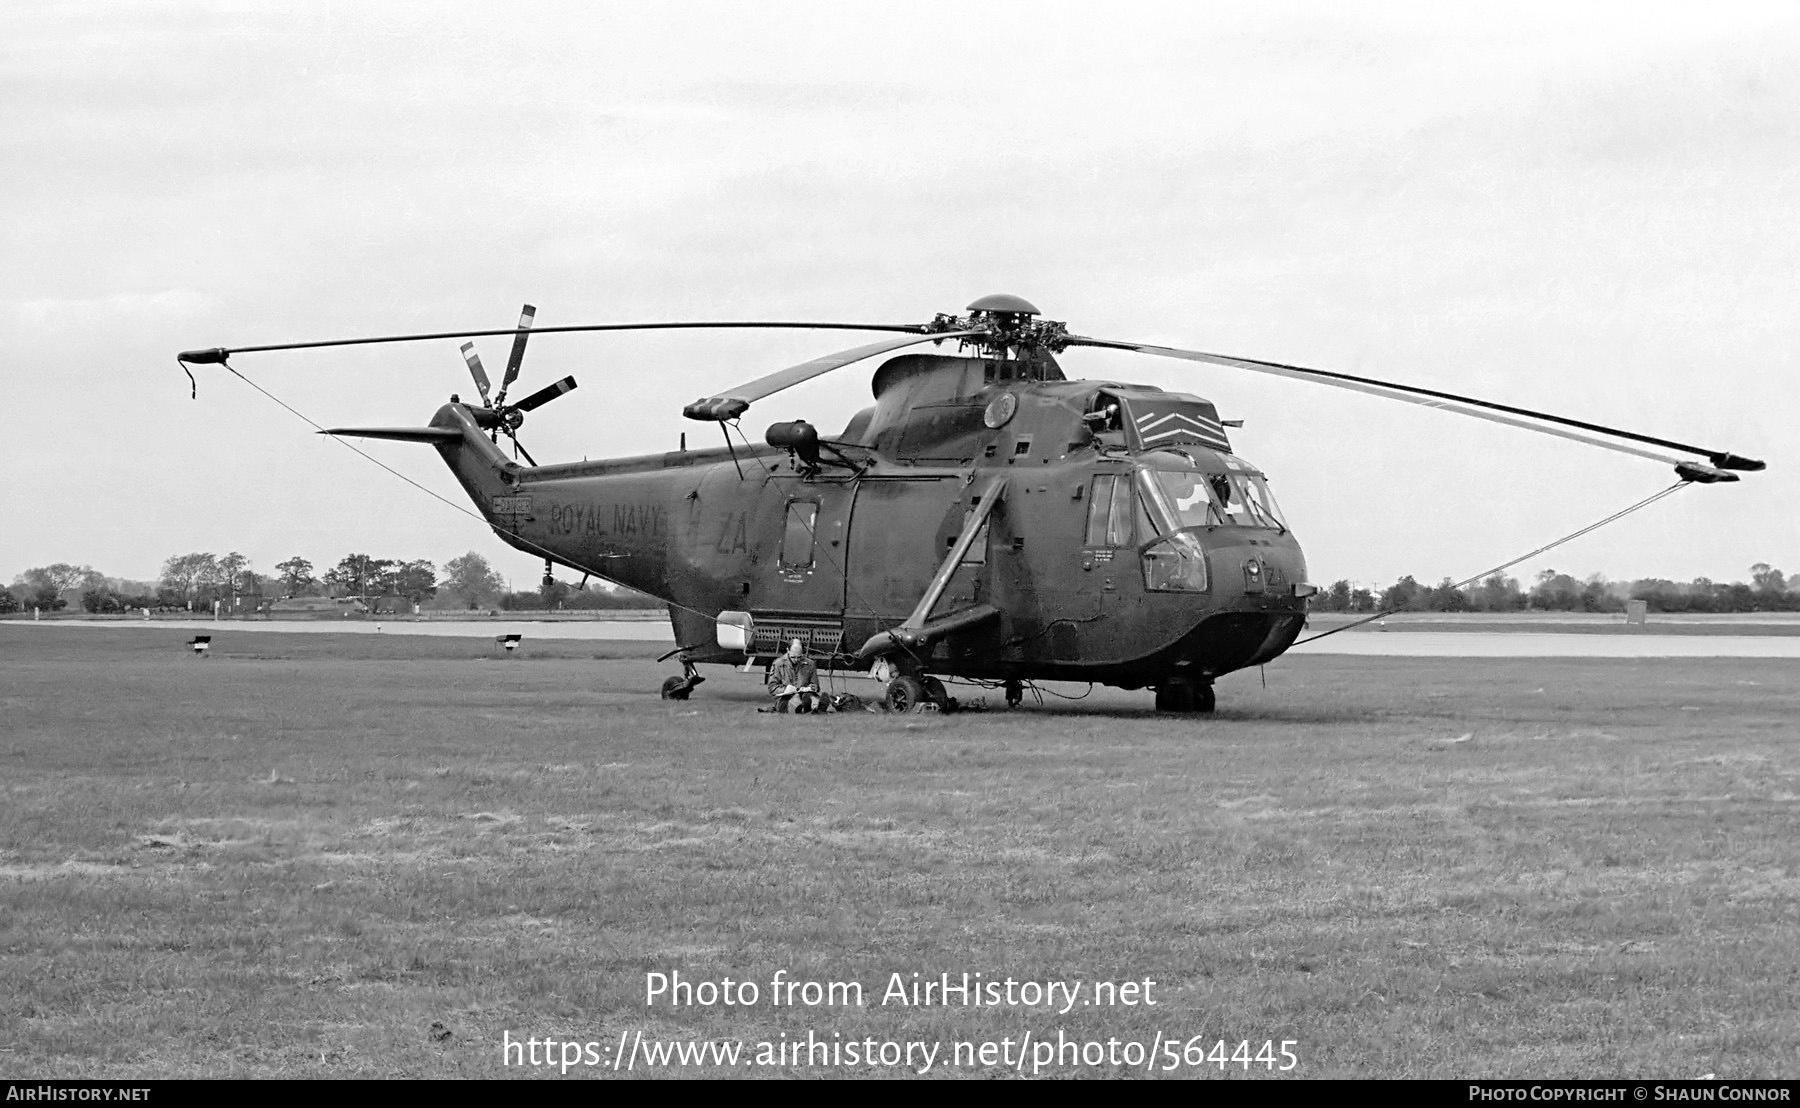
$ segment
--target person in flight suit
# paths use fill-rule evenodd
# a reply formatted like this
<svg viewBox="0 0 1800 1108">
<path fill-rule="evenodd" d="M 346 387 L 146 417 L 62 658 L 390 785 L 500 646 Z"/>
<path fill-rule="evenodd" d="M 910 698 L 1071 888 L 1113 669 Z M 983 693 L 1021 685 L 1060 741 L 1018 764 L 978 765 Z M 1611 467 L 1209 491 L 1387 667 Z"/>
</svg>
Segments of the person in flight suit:
<svg viewBox="0 0 1800 1108">
<path fill-rule="evenodd" d="M 768 677 L 769 694 L 776 700 L 776 711 L 803 714 L 822 710 L 823 703 L 818 684 L 817 665 L 808 657 L 800 639 L 790 641 L 788 651 L 774 662 Z"/>
</svg>

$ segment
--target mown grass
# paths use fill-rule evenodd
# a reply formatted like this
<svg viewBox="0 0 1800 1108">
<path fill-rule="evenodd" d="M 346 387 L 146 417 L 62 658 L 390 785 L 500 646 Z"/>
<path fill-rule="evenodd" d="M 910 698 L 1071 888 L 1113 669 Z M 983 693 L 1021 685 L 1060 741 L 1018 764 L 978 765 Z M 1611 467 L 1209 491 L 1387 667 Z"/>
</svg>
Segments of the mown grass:
<svg viewBox="0 0 1800 1108">
<path fill-rule="evenodd" d="M 483 640 L 221 633 L 212 658 L 186 656 L 177 631 L 0 629 L 0 1077 L 500 1075 L 502 1034 L 617 1043 L 622 1032 L 671 1037 L 976 1040 L 1009 1038 L 1298 1040 L 1299 1076 L 1794 1076 L 1800 1065 L 1800 817 L 1800 672 L 1788 661 L 1298 658 L 1222 681 L 1218 716 L 1204 722 L 1156 716 L 1145 695 L 1110 692 L 1013 714 L 805 719 L 756 715 L 757 682 L 718 669 L 688 704 L 657 701 L 653 646 L 537 642 L 508 659 Z M 889 974 L 1154 981 L 1155 1006 L 1038 1010 L 879 1006 Z M 760 982 L 764 1001 L 750 1008 L 645 1006 L 646 973 Z M 865 1008 L 775 1008 L 765 992 L 776 970 L 802 980 L 862 982 Z M 737 1071 L 842 1075 L 869 1068 Z M 1045 1072 L 1085 1077 L 1113 1070 L 1059 1066 Z"/>
</svg>

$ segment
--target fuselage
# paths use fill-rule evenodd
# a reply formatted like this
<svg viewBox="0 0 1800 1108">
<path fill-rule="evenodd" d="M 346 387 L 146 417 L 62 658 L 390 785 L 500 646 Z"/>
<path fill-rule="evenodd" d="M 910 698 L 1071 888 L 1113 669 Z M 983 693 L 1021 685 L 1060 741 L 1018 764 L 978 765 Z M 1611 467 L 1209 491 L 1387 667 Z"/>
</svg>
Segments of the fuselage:
<svg viewBox="0 0 1800 1108">
<path fill-rule="evenodd" d="M 859 648 L 909 620 L 939 629 L 919 639 L 910 659 L 922 672 L 989 680 L 1071 679 L 1138 688 L 1179 680 L 1198 682 L 1275 657 L 1289 646 L 1304 623 L 1308 586 L 1302 551 L 1276 510 L 1262 474 L 1234 455 L 1210 403 L 1141 386 L 1061 379 L 1060 370 L 1006 360 L 909 355 L 887 362 L 874 376 L 875 405 L 852 420 L 822 465 L 767 446 L 697 450 L 593 462 L 521 468 L 486 442 L 469 407 L 446 404 L 431 425 L 465 433 L 438 446 L 500 537 L 520 549 L 668 601 L 677 642 L 693 662 L 733 662 L 772 657 L 797 637 L 826 665 L 867 667 Z M 720 643 L 720 614 L 743 628 L 744 642 Z M 941 589 L 927 612 L 917 611 L 939 577 Z"/>
</svg>

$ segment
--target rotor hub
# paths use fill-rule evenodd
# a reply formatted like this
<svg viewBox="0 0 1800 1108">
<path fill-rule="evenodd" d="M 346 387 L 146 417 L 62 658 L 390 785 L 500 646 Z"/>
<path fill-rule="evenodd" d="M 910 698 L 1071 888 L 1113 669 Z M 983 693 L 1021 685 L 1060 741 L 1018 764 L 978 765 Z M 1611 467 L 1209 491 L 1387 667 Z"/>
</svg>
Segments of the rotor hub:
<svg viewBox="0 0 1800 1108">
<path fill-rule="evenodd" d="M 1041 353 L 1059 353 L 1070 343 L 1065 323 L 1040 319 L 1040 310 L 1032 303 L 1020 297 L 1008 294 L 994 294 L 977 299 L 968 306 L 966 317 L 941 313 L 927 326 L 930 331 L 976 331 L 980 334 L 959 338 L 959 346 L 974 347 L 984 356 L 1028 360 Z"/>
<path fill-rule="evenodd" d="M 1042 314 L 1034 305 L 1020 297 L 1009 294 L 994 294 L 979 298 L 966 307 L 966 311 L 993 314 L 1006 314 L 1022 316 L 1034 316 Z"/>
</svg>

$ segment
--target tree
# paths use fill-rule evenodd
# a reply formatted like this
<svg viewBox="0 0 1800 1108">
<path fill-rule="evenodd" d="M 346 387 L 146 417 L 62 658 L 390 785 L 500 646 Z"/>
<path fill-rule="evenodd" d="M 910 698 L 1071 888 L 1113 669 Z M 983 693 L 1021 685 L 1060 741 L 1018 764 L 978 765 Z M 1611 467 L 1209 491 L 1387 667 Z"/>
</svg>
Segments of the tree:
<svg viewBox="0 0 1800 1108">
<path fill-rule="evenodd" d="M 187 603 L 196 599 L 204 588 L 215 584 L 219 581 L 220 571 L 218 560 L 211 553 L 191 553 L 172 557 L 164 561 L 160 585 L 179 598 L 177 603 Z"/>
<path fill-rule="evenodd" d="M 241 591 L 242 578 L 248 571 L 249 559 L 240 553 L 233 551 L 218 560 L 218 582 L 228 595 L 234 597 Z"/>
<path fill-rule="evenodd" d="M 1584 583 L 1579 592 L 1579 607 L 1586 612 L 1612 612 L 1624 610 L 1623 601 L 1603 575 L 1595 574 Z"/>
<path fill-rule="evenodd" d="M 1710 579 L 1703 576 L 1694 579 L 1687 587 L 1688 604 L 1689 610 L 1700 612 L 1712 612 L 1721 610 L 1718 605 L 1718 597 L 1719 587 Z"/>
<path fill-rule="evenodd" d="M 335 567 L 324 574 L 324 582 L 338 590 L 339 595 L 367 596 L 384 592 L 382 578 L 395 564 L 392 560 L 374 558 L 365 554 L 351 554 L 345 556 Z"/>
<path fill-rule="evenodd" d="M 1381 596 L 1380 607 L 1388 611 L 1401 611 L 1413 608 L 1420 597 L 1421 587 L 1412 575 L 1406 575 L 1384 591 Z"/>
<path fill-rule="evenodd" d="M 67 601 L 62 598 L 59 593 L 48 585 L 44 585 L 28 591 L 22 599 L 24 605 L 49 611 L 55 611 L 66 607 Z"/>
<path fill-rule="evenodd" d="M 465 601 L 470 608 L 478 607 L 481 599 L 485 597 L 491 598 L 505 589 L 505 582 L 485 558 L 475 552 L 471 551 L 462 556 L 448 560 L 443 568 L 442 590 Z"/>
<path fill-rule="evenodd" d="M 1470 598 L 1472 606 L 1477 610 L 1501 612 L 1518 610 L 1524 607 L 1527 601 L 1516 580 L 1501 573 L 1493 573 L 1472 591 Z"/>
<path fill-rule="evenodd" d="M 1631 599 L 1644 601 L 1648 611 L 1662 613 L 1684 612 L 1688 607 L 1688 597 L 1683 587 L 1670 580 L 1645 578 L 1634 581 L 1630 586 L 1629 595 Z"/>
<path fill-rule="evenodd" d="M 1537 583 L 1529 594 L 1530 605 L 1535 609 L 1569 611 L 1581 606 L 1583 586 L 1571 576 L 1547 568 L 1537 575 Z"/>
<path fill-rule="evenodd" d="M 438 586 L 434 564 L 427 560 L 416 560 L 397 564 L 388 576 L 392 579 L 385 583 L 391 586 L 388 591 L 407 598 L 416 604 L 421 603 L 436 594 Z"/>
<path fill-rule="evenodd" d="M 1788 591 L 1789 582 L 1784 573 L 1768 564 L 1760 562 L 1750 567 L 1755 595 L 1755 602 L 1757 610 L 1787 610 L 1793 606 L 1794 602 Z"/>
<path fill-rule="evenodd" d="M 1351 586 L 1347 579 L 1340 579 L 1332 584 L 1321 598 L 1320 609 L 1324 611 L 1339 612 L 1345 612 L 1350 611 Z"/>
<path fill-rule="evenodd" d="M 124 610 L 124 600 L 110 589 L 105 587 L 96 589 L 92 588 L 83 591 L 81 599 L 82 606 L 86 611 L 97 614 L 118 612 Z"/>
<path fill-rule="evenodd" d="M 281 577 L 285 595 L 290 597 L 310 595 L 318 583 L 313 574 L 314 565 L 308 560 L 297 555 L 285 561 L 277 564 L 274 568 Z"/>
<path fill-rule="evenodd" d="M 1451 578 L 1445 577 L 1423 597 L 1423 602 L 1428 611 L 1455 612 L 1470 610 L 1469 598 L 1455 584 Z"/>
<path fill-rule="evenodd" d="M 1757 598 L 1751 587 L 1741 582 L 1734 582 L 1723 587 L 1716 593 L 1718 610 L 1730 612 L 1749 612 L 1757 609 Z"/>
<path fill-rule="evenodd" d="M 63 606 L 55 602 L 63 592 L 77 588 L 90 589 L 105 587 L 105 577 L 87 565 L 78 566 L 67 563 L 55 563 L 47 566 L 33 567 L 16 577 L 14 584 L 22 588 L 24 596 L 40 607 L 55 608 Z"/>
<path fill-rule="evenodd" d="M 22 606 L 18 597 L 10 589 L 0 589 L 0 615 L 19 611 Z"/>
</svg>

